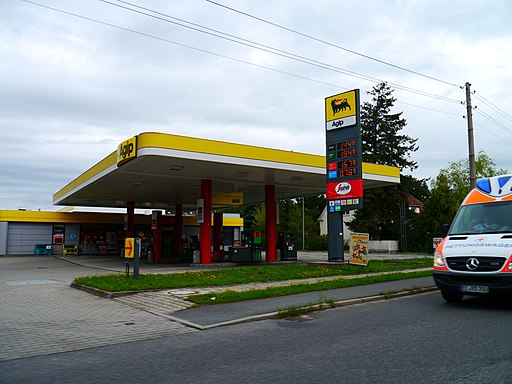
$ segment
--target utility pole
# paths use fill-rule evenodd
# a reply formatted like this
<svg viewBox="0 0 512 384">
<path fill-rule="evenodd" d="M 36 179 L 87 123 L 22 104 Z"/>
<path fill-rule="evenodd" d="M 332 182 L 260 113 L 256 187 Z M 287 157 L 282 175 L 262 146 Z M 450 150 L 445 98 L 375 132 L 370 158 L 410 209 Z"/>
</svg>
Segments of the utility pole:
<svg viewBox="0 0 512 384">
<path fill-rule="evenodd" d="M 475 156 L 473 129 L 472 109 L 471 100 L 470 83 L 467 81 L 465 85 L 466 93 L 467 120 L 468 126 L 468 135 L 469 157 L 470 184 L 471 189 L 475 188 L 476 182 Z"/>
</svg>

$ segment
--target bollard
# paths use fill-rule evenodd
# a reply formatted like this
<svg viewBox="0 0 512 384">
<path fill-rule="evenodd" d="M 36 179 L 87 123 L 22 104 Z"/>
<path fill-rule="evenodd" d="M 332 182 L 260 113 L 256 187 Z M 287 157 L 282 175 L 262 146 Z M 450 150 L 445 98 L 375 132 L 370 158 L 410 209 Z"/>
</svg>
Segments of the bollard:
<svg viewBox="0 0 512 384">
<path fill-rule="evenodd" d="M 136 237 L 135 240 L 135 252 L 133 261 L 134 263 L 134 271 L 133 273 L 134 279 L 138 279 L 139 277 L 140 253 L 141 255 L 141 241 L 140 237 Z"/>
</svg>

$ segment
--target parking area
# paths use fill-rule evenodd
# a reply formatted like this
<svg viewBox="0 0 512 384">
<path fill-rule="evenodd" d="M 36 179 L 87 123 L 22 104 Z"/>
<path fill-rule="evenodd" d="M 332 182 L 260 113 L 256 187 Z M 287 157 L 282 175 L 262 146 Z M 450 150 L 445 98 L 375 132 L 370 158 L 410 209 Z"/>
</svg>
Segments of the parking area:
<svg viewBox="0 0 512 384">
<path fill-rule="evenodd" d="M 170 320 L 156 312 L 152 312 L 138 308 L 128 301 L 102 298 L 71 288 L 70 283 L 76 276 L 111 273 L 113 270 L 78 265 L 50 256 L 25 256 L 21 257 L 4 257 L 0 258 L 0 334 L 0 360 L 4 360 L 76 350 L 94 347 L 180 334 L 196 330 Z M 171 311 L 170 307 L 163 307 L 161 311 Z"/>
</svg>

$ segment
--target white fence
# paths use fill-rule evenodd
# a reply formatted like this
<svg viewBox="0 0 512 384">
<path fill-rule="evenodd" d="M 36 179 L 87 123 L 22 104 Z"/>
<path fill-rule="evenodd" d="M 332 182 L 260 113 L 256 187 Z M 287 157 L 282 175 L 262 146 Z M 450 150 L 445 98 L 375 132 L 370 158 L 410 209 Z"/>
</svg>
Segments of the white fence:
<svg viewBox="0 0 512 384">
<path fill-rule="evenodd" d="M 368 245 L 369 249 L 369 253 L 395 253 L 399 251 L 398 241 L 396 240 L 370 240 Z"/>
</svg>

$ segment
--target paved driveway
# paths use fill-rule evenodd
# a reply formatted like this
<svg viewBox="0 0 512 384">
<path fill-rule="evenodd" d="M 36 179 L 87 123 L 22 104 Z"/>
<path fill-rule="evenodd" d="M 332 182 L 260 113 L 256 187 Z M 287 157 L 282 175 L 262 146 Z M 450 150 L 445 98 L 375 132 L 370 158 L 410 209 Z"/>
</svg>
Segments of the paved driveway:
<svg viewBox="0 0 512 384">
<path fill-rule="evenodd" d="M 55 353 L 173 335 L 194 331 L 194 329 L 172 321 L 160 315 L 136 308 L 128 302 L 116 299 L 105 299 L 72 288 L 68 285 L 76 276 L 111 273 L 112 271 L 76 265 L 50 256 L 25 256 L 21 257 L 0 257 L 0 335 L 0 360 L 4 360 Z"/>
</svg>

